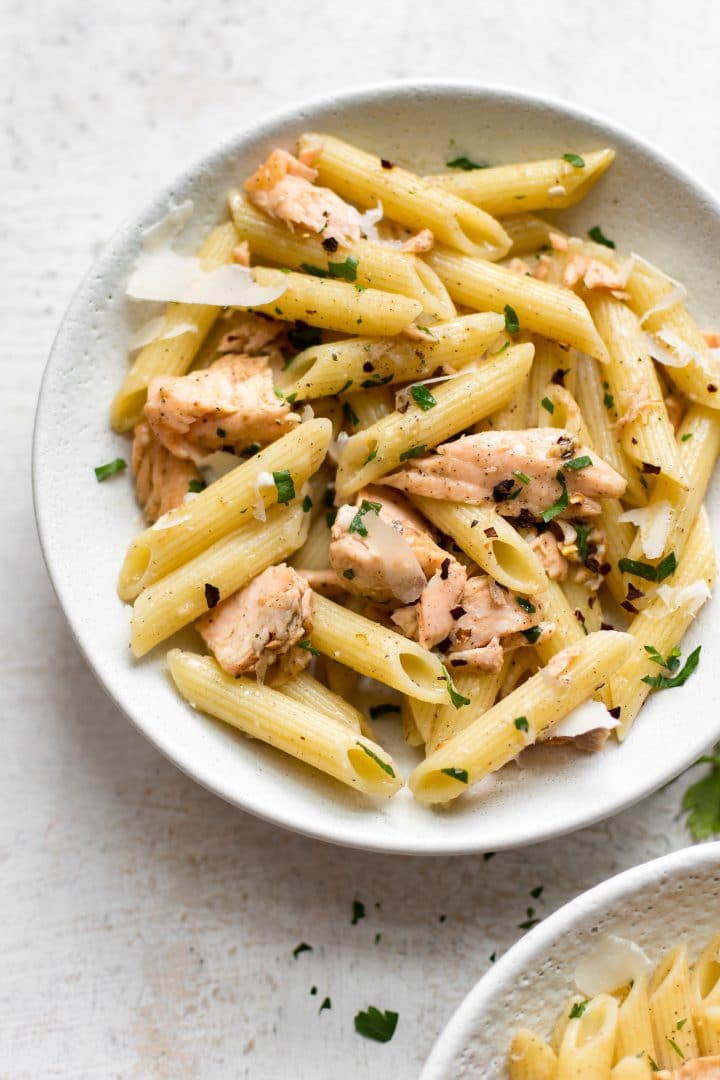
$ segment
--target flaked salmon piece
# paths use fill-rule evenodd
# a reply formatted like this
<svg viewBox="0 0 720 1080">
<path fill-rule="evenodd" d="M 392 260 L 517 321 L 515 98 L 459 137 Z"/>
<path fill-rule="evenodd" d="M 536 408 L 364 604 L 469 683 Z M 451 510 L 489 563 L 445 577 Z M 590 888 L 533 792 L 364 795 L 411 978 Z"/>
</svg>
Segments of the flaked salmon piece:
<svg viewBox="0 0 720 1080">
<path fill-rule="evenodd" d="M 421 254 L 429 252 L 434 246 L 434 233 L 428 228 L 423 228 L 403 242 L 401 250 L 406 253 Z"/>
<path fill-rule="evenodd" d="M 684 1062 L 678 1070 L 662 1070 L 656 1073 L 657 1080 L 720 1080 L 720 1055 L 712 1055 Z"/>
<path fill-rule="evenodd" d="M 419 562 L 402 531 L 380 517 L 378 511 L 379 503 L 364 499 L 357 505 L 344 505 L 339 508 L 331 532 L 329 555 L 331 565 L 336 574 L 345 581 L 349 592 L 381 602 L 395 599 L 405 603 L 417 600 L 425 586 L 426 579 Z"/>
<path fill-rule="evenodd" d="M 616 429 L 620 430 L 627 425 L 639 419 L 647 423 L 647 412 L 656 406 L 662 403 L 662 399 L 653 397 L 647 382 L 643 380 L 634 386 L 632 390 L 622 392 L 620 404 L 623 411 L 618 417 L 615 424 Z"/>
<path fill-rule="evenodd" d="M 272 217 L 285 222 L 293 232 L 295 228 L 315 234 L 321 234 L 324 241 L 333 240 L 344 246 L 361 239 L 360 216 L 356 208 L 345 202 L 329 188 L 315 186 L 318 171 L 284 150 L 276 149 L 245 183 L 245 188 L 251 201 Z"/>
<path fill-rule="evenodd" d="M 533 273 L 534 278 L 538 280 L 543 281 L 548 278 L 552 264 L 552 257 L 545 252 L 538 257 Z"/>
<path fill-rule="evenodd" d="M 448 557 L 442 567 L 432 576 L 423 590 L 418 605 L 418 640 L 420 645 L 429 649 L 445 639 L 451 634 L 467 582 L 467 573 L 465 567 Z"/>
<path fill-rule="evenodd" d="M 712 349 L 720 348 L 720 332 L 714 331 L 703 331 L 703 337 L 708 347 Z"/>
<path fill-rule="evenodd" d="M 562 234 L 551 230 L 548 235 L 548 240 L 552 249 L 558 252 L 566 252 L 568 249 L 568 238 Z"/>
<path fill-rule="evenodd" d="M 447 663 L 451 668 L 470 667 L 478 670 L 496 673 L 502 669 L 505 651 L 498 638 L 493 638 L 486 646 L 452 652 L 447 656 Z"/>
<path fill-rule="evenodd" d="M 625 492 L 626 480 L 599 456 L 585 446 L 570 432 L 555 428 L 536 428 L 519 431 L 488 431 L 463 437 L 438 447 L 435 454 L 417 458 L 377 483 L 434 498 L 473 504 L 491 503 L 503 516 L 516 517 L 524 510 L 536 518 L 555 504 L 567 489 L 568 505 L 561 513 L 566 517 L 585 517 L 600 513 L 599 498 L 620 498 Z M 568 464 L 588 457 L 591 464 L 569 469 Z"/>
<path fill-rule="evenodd" d="M 314 605 L 313 592 L 300 574 L 284 563 L 267 568 L 249 584 L 219 604 L 196 622 L 195 626 L 222 668 L 229 674 L 235 676 L 255 672 L 262 679 L 266 670 L 312 632 Z M 299 648 L 289 663 L 298 671 L 310 661 L 310 652 Z"/>
<path fill-rule="evenodd" d="M 148 523 L 152 524 L 169 511 L 180 505 L 189 491 L 191 480 L 201 481 L 200 475 L 192 463 L 174 456 L 153 434 L 145 420 L 135 426 L 132 448 L 131 465 L 135 480 L 136 496 Z"/>
<path fill-rule="evenodd" d="M 563 284 L 567 287 L 571 288 L 581 282 L 587 289 L 606 289 L 612 291 L 624 291 L 632 268 L 632 260 L 628 260 L 624 266 L 614 267 L 597 259 L 578 253 L 571 256 L 567 261 L 563 275 Z"/>
<path fill-rule="evenodd" d="M 538 557 L 540 562 L 549 578 L 556 581 L 562 581 L 566 579 L 568 572 L 568 562 L 560 550 L 560 543 L 551 531 L 547 531 L 539 534 L 529 540 L 529 545 Z"/>
<path fill-rule="evenodd" d="M 247 241 L 243 240 L 238 243 L 232 252 L 232 261 L 236 264 L 246 267 L 250 267 L 250 249 Z"/>
<path fill-rule="evenodd" d="M 542 618 L 537 600 L 531 602 L 532 612 L 525 610 L 513 595 L 487 575 L 481 574 L 467 580 L 461 599 L 462 614 L 456 613 L 453 627 L 449 635 L 450 654 L 486 647 L 495 639 L 501 640 L 510 635 L 520 633 L 536 625 Z"/>
<path fill-rule="evenodd" d="M 390 617 L 392 622 L 396 625 L 407 638 L 417 641 L 419 630 L 419 612 L 417 603 L 403 607 L 396 608 Z"/>
<path fill-rule="evenodd" d="M 508 268 L 515 273 L 522 275 L 531 275 L 531 270 L 529 264 L 524 259 L 517 257 L 513 257 L 508 264 Z"/>
<path fill-rule="evenodd" d="M 290 345 L 287 337 L 288 323 L 268 318 L 252 312 L 237 311 L 232 314 L 227 331 L 218 345 L 218 353 L 236 353 L 249 356 L 264 355 L 278 351 L 282 353 L 289 351 Z"/>
<path fill-rule="evenodd" d="M 327 597 L 336 597 L 341 596 L 349 591 L 347 587 L 347 580 L 339 577 L 333 569 L 324 569 L 314 570 L 297 567 L 297 572 L 315 592 Z"/>
<path fill-rule="evenodd" d="M 268 357 L 233 355 L 215 361 L 209 368 L 181 376 L 157 376 L 150 381 L 145 409 L 145 415 L 152 432 L 170 452 L 181 458 L 198 462 L 209 453 L 227 446 L 241 453 L 251 443 L 266 445 L 292 429 L 300 420 L 299 415 L 292 413 L 288 404 L 275 395 Z"/>
</svg>

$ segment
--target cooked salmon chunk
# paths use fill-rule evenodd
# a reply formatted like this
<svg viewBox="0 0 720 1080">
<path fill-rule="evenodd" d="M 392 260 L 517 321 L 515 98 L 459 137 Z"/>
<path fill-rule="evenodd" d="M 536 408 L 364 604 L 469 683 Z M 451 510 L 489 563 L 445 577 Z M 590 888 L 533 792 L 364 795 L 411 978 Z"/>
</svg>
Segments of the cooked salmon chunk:
<svg viewBox="0 0 720 1080">
<path fill-rule="evenodd" d="M 532 612 L 525 609 L 511 593 L 485 574 L 468 579 L 460 601 L 462 612 L 457 612 L 453 627 L 450 633 L 450 653 L 482 648 L 488 645 L 495 639 L 499 640 L 531 628 L 540 621 L 537 603 L 529 602 Z"/>
<path fill-rule="evenodd" d="M 421 595 L 418 605 L 418 640 L 420 645 L 429 649 L 445 639 L 451 634 L 456 616 L 467 584 L 467 573 L 464 566 L 448 557 L 441 568 L 430 578 Z"/>
<path fill-rule="evenodd" d="M 191 481 L 201 479 L 193 463 L 174 456 L 152 433 L 146 421 L 141 421 L 134 429 L 131 464 L 135 480 L 136 496 L 148 523 L 152 524 L 169 511 L 182 503 L 189 490 Z"/>
<path fill-rule="evenodd" d="M 360 216 L 356 208 L 346 203 L 330 189 L 316 186 L 317 171 L 284 150 L 276 149 L 245 183 L 245 188 L 251 201 L 267 214 L 286 223 L 290 228 L 322 235 L 322 240 L 339 245 L 347 245 L 361 238 Z"/>
<path fill-rule="evenodd" d="M 282 353 L 289 345 L 286 335 L 289 323 L 267 318 L 255 313 L 235 310 L 227 322 L 227 330 L 218 346 L 218 353 L 236 353 L 248 356 L 265 355 L 273 355 L 278 352 Z"/>
<path fill-rule="evenodd" d="M 306 649 L 292 649 L 311 633 L 313 624 L 314 596 L 303 577 L 285 563 L 266 569 L 248 585 L 219 604 L 195 623 L 197 629 L 223 669 L 229 674 L 235 676 L 254 672 L 263 678 L 267 669 L 281 660 L 287 678 L 309 664 L 310 654 Z"/>
<path fill-rule="evenodd" d="M 684 1062 L 677 1070 L 662 1070 L 656 1073 L 657 1080 L 720 1080 L 720 1055 L 713 1055 Z"/>
<path fill-rule="evenodd" d="M 208 454 L 226 446 L 239 453 L 252 443 L 268 444 L 287 432 L 300 421 L 299 416 L 291 412 L 288 403 L 275 396 L 271 371 L 267 357 L 231 354 L 218 360 L 208 368 L 182 376 L 157 376 L 150 381 L 145 413 L 151 431 L 169 451 L 177 456 L 197 463 Z"/>
<path fill-rule="evenodd" d="M 524 510 L 536 518 L 559 501 L 567 490 L 568 505 L 562 512 L 563 517 L 584 517 L 600 513 L 600 498 L 621 498 L 626 488 L 626 480 L 594 452 L 581 445 L 578 438 L 570 432 L 554 428 L 536 428 L 518 431 L 496 430 L 462 437 L 438 447 L 435 454 L 417 458 L 380 482 L 403 490 L 436 498 L 474 504 L 491 503 L 503 516 L 516 517 Z"/>
</svg>

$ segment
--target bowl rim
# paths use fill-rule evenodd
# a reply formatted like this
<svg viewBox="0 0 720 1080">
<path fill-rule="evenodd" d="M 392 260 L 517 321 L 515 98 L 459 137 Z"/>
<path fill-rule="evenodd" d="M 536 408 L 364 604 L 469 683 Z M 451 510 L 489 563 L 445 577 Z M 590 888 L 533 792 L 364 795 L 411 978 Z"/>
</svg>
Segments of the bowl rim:
<svg viewBox="0 0 720 1080">
<path fill-rule="evenodd" d="M 62 568 L 55 563 L 52 547 L 52 524 L 45 518 L 40 494 L 42 459 L 39 449 L 40 433 L 48 403 L 48 387 L 56 355 L 60 352 L 70 321 L 88 286 L 119 247 L 134 232 L 156 202 L 171 200 L 174 189 L 188 182 L 243 143 L 263 136 L 307 113 L 332 106 L 341 107 L 384 101 L 398 94 L 431 94 L 450 99 L 460 95 L 549 109 L 576 122 L 596 125 L 610 138 L 631 143 L 660 164 L 675 179 L 692 189 L 700 200 L 710 204 L 720 220 L 720 198 L 663 151 L 624 126 L 592 110 L 577 107 L 549 94 L 538 94 L 500 83 L 438 78 L 408 78 L 357 84 L 338 91 L 329 91 L 283 107 L 221 139 L 215 140 L 183 170 L 170 176 L 125 216 L 87 269 L 72 295 L 52 342 L 39 387 L 32 436 L 32 484 L 34 513 L 41 550 L 50 581 L 74 640 L 106 695 L 144 737 L 188 777 L 224 800 L 262 820 L 309 838 L 354 849 L 391 854 L 438 856 L 461 855 L 523 847 L 576 832 L 619 813 L 653 793 L 691 765 L 698 755 L 678 753 L 662 774 L 637 786 L 628 797 L 616 796 L 604 810 L 592 812 L 577 822 L 535 828 L 516 840 L 498 839 L 484 833 L 475 840 L 424 841 L 423 836 L 387 833 L 381 839 L 356 835 L 358 829 L 337 827 L 331 815 L 318 815 L 317 822 L 299 822 L 272 802 L 248 797 L 241 801 L 228 783 L 201 772 L 188 757 L 183 761 L 170 743 L 151 732 L 111 689 L 95 662 L 90 635 L 85 635 L 82 620 L 65 600 Z M 715 742 L 717 734 L 708 739 L 707 748 Z"/>
<path fill-rule="evenodd" d="M 711 841 L 688 846 L 631 867 L 595 885 L 564 904 L 521 938 L 479 979 L 457 1008 L 437 1038 L 423 1067 L 420 1080 L 444 1080 L 453 1075 L 452 1068 L 456 1058 L 466 1044 L 472 1028 L 480 1020 L 485 1005 L 498 996 L 511 978 L 528 969 L 564 934 L 575 929 L 578 924 L 618 908 L 622 901 L 645 886 L 673 874 L 701 869 L 720 869 L 720 841 Z"/>
</svg>

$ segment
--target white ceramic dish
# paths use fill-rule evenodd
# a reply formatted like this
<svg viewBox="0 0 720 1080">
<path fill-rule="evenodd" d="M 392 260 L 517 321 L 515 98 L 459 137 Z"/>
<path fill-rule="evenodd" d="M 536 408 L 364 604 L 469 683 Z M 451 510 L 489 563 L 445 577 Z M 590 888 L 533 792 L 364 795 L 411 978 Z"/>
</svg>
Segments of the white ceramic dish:
<svg viewBox="0 0 720 1080">
<path fill-rule="evenodd" d="M 142 524 L 127 475 L 98 486 L 92 468 L 119 455 L 128 457 L 128 443 L 107 428 L 108 405 L 127 367 L 126 348 L 134 315 L 123 293 L 142 230 L 163 217 L 171 200 L 193 199 L 197 211 L 186 239 L 191 245 L 222 212 L 227 188 L 249 173 L 276 144 L 289 146 L 303 129 L 328 130 L 420 170 L 438 171 L 449 154 L 466 153 L 500 163 L 614 145 L 618 162 L 582 205 L 563 218 L 583 231 L 598 223 L 627 250 L 638 250 L 687 283 L 695 312 L 716 326 L 720 276 L 720 207 L 713 197 L 664 157 L 624 131 L 562 105 L 507 90 L 429 83 L 364 89 L 305 104 L 233 136 L 160 192 L 151 204 L 119 230 L 80 286 L 61 327 L 48 362 L 37 413 L 34 449 L 35 506 L 42 545 L 50 575 L 71 627 L 92 668 L 113 699 L 158 748 L 200 783 L 246 810 L 302 833 L 349 846 L 402 853 L 445 854 L 505 848 L 530 843 L 586 826 L 642 798 L 685 768 L 713 742 L 720 730 L 720 685 L 713 670 L 711 643 L 720 631 L 720 607 L 711 601 L 689 635 L 688 646 L 705 641 L 705 654 L 698 673 L 684 687 L 651 700 L 626 743 L 590 757 L 550 748 L 529 754 L 522 770 L 510 766 L 445 814 L 415 805 L 407 789 L 388 805 L 375 806 L 290 759 L 194 712 L 178 698 L 165 675 L 163 651 L 134 664 L 128 650 L 128 611 L 115 595 L 116 576 L 128 541 Z M 385 725 L 380 732 L 409 772 L 414 756 Z M 710 499 L 716 531 L 720 528 L 720 509 L 715 486 Z"/>
<path fill-rule="evenodd" d="M 573 978 L 578 962 L 608 933 L 631 940 L 644 949 L 654 963 L 679 940 L 686 941 L 693 958 L 720 927 L 720 841 L 684 849 L 633 868 L 594 887 L 555 912 L 513 946 L 476 984 L 443 1030 L 424 1067 L 420 1080 L 506 1080 L 505 1063 L 512 1034 L 517 1027 L 528 1027 L 548 1037 L 566 998 L 575 990 Z"/>
</svg>

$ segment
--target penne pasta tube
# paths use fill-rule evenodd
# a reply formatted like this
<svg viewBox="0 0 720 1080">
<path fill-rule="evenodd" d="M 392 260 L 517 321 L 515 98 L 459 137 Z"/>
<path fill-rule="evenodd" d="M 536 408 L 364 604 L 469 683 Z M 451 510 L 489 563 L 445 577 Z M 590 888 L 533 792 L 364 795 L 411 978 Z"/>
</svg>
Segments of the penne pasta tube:
<svg viewBox="0 0 720 1080">
<path fill-rule="evenodd" d="M 220 540 L 143 591 L 136 600 L 131 614 L 131 646 L 134 656 L 141 657 L 159 643 L 202 615 L 221 600 L 226 599 L 268 567 L 281 562 L 304 543 L 309 520 L 299 504 L 288 507 L 278 506 L 269 511 L 265 522 L 254 521 Z M 208 585 L 213 591 L 214 603 L 208 597 Z"/>
<path fill-rule="evenodd" d="M 321 514 L 311 525 L 305 542 L 299 550 L 292 556 L 291 563 L 297 569 L 316 571 L 330 569 L 329 554 L 330 532 L 325 514 Z"/>
<path fill-rule="evenodd" d="M 326 273 L 330 264 L 348 264 L 348 256 L 351 261 L 349 272 L 352 280 L 359 285 L 405 296 L 419 301 L 423 312 L 438 320 L 452 319 L 456 313 L 446 288 L 428 265 L 415 255 L 378 241 L 360 240 L 343 247 L 340 252 L 330 253 L 323 247 L 321 237 L 292 232 L 285 224 L 276 222 L 251 204 L 241 192 L 236 189 L 229 193 L 230 209 L 239 237 L 247 241 L 253 255 L 295 270 L 305 270 L 308 266 Z"/>
<path fill-rule="evenodd" d="M 532 676 L 466 728 L 451 738 L 416 768 L 410 778 L 410 785 L 417 800 L 426 803 L 448 802 L 468 790 L 469 786 L 513 759 L 526 747 L 583 701 L 589 698 L 629 654 L 634 642 L 630 635 L 614 631 L 603 631 L 587 636 L 553 660 L 553 670 L 544 669 Z"/>
<path fill-rule="evenodd" d="M 541 408 L 543 397 L 550 396 L 556 391 L 567 390 L 573 394 L 575 390 L 575 370 L 577 363 L 577 352 L 537 335 L 534 339 L 535 349 L 535 356 L 529 380 L 529 392 L 530 400 L 536 410 Z M 544 426 L 554 421 L 554 415 L 543 409 L 544 415 L 540 414 L 543 422 L 537 426 Z M 555 419 L 554 426 L 562 426 L 560 419 Z"/>
<path fill-rule="evenodd" d="M 612 396 L 621 414 L 616 424 L 625 454 L 642 468 L 660 468 L 662 474 L 686 490 L 688 482 L 675 440 L 673 428 L 668 418 L 662 388 L 637 319 L 626 305 L 610 296 L 589 296 L 588 304 L 598 330 L 608 350 L 610 360 L 605 372 Z"/>
<path fill-rule="evenodd" d="M 351 413 L 353 430 L 362 430 L 370 427 L 394 411 L 395 403 L 393 391 L 390 387 L 381 386 L 366 389 L 354 394 L 349 394 L 346 399 Z"/>
<path fill-rule="evenodd" d="M 720 933 L 710 941 L 693 967 L 692 976 L 692 991 L 694 1003 L 694 1013 L 695 1025 L 700 1051 L 703 1055 L 720 1055 Z"/>
<path fill-rule="evenodd" d="M 551 233 L 557 231 L 552 224 L 530 213 L 522 213 L 516 214 L 512 212 L 509 216 L 501 218 L 501 223 L 511 241 L 511 247 L 508 254 L 512 256 L 520 256 L 537 252 L 539 249 L 548 247 Z"/>
<path fill-rule="evenodd" d="M 606 543 L 605 560 L 610 566 L 609 572 L 605 575 L 604 580 L 616 602 L 621 605 L 626 601 L 628 593 L 627 581 L 619 567 L 620 560 L 628 556 L 635 537 L 635 530 L 632 525 L 619 519 L 624 513 L 621 501 L 614 499 L 601 500 L 602 513 L 597 525 L 604 531 Z M 673 485 L 676 491 L 680 489 Z"/>
<path fill-rule="evenodd" d="M 702 334 L 685 307 L 681 297 L 677 296 L 677 286 L 660 272 L 643 261 L 635 265 L 626 286 L 630 296 L 629 302 L 645 331 L 655 336 L 661 348 L 653 353 L 671 380 L 687 397 L 710 408 L 720 409 L 720 361 L 709 349 Z M 664 363 L 674 355 L 677 363 Z"/>
<path fill-rule="evenodd" d="M 366 209 L 381 203 L 385 216 L 412 229 L 430 229 L 437 240 L 467 253 L 492 258 L 502 257 L 510 247 L 510 241 L 501 225 L 486 212 L 429 181 L 398 166 L 384 167 L 380 158 L 328 135 L 306 134 L 298 142 L 300 150 L 309 148 L 318 153 L 313 166 L 318 170 L 320 183 L 329 186 L 342 197 Z"/>
<path fill-rule="evenodd" d="M 543 664 L 547 664 L 557 653 L 566 648 L 581 643 L 586 636 L 559 582 L 546 578 L 544 587 L 538 595 L 539 608 L 545 613 L 545 620 L 552 624 L 552 633 L 547 637 L 539 639 L 535 649 Z"/>
<path fill-rule="evenodd" d="M 589 591 L 587 587 L 570 576 L 561 583 L 561 587 L 569 606 L 583 633 L 595 632 L 601 629 L 602 619 L 602 611 L 599 599 L 595 593 Z M 552 613 L 548 613 L 551 618 Z"/>
<path fill-rule="evenodd" d="M 607 994 L 600 994 L 593 998 L 579 1017 L 570 1019 L 566 1027 L 558 1054 L 557 1080 L 610 1080 L 618 1007 L 614 998 Z"/>
<path fill-rule="evenodd" d="M 508 1060 L 508 1068 L 509 1080 L 556 1080 L 557 1058 L 551 1047 L 533 1032 L 526 1029 L 521 1029 L 514 1035 L 511 1045 Z"/>
<path fill-rule="evenodd" d="M 457 302 L 479 310 L 488 310 L 503 313 L 508 305 L 516 314 L 522 329 L 532 331 L 552 340 L 575 347 L 602 362 L 607 361 L 607 351 L 582 300 L 568 289 L 523 275 L 484 260 L 475 259 L 440 247 L 428 253 L 427 260 L 447 287 L 452 298 Z"/>
<path fill-rule="evenodd" d="M 652 974 L 648 989 L 650 1016 L 656 1053 L 655 1059 L 662 1068 L 675 1069 L 685 1060 L 697 1057 L 699 1052 L 693 1021 L 693 1003 L 687 957 L 687 946 L 681 945 L 671 950 L 663 959 Z"/>
<path fill-rule="evenodd" d="M 645 608 L 634 617 L 628 629 L 635 643 L 632 653 L 614 675 L 610 683 L 610 694 L 613 708 L 620 708 L 619 726 L 616 730 L 619 740 L 623 741 L 650 691 L 650 685 L 642 681 L 646 677 L 659 675 L 663 669 L 649 657 L 644 645 L 652 646 L 665 658 L 681 641 L 697 611 L 704 601 L 703 588 L 707 587 L 707 597 L 714 583 L 716 572 L 716 560 L 707 514 L 702 510 L 693 526 L 677 570 L 669 580 L 677 606 L 673 607 L 673 595 L 668 603 L 660 596 L 655 596 Z M 691 592 L 682 597 L 683 590 L 699 589 L 699 597 Z"/>
<path fill-rule="evenodd" d="M 438 657 L 413 642 L 369 619 L 316 594 L 314 624 L 311 640 L 312 645 L 322 653 L 361 674 L 375 679 L 413 698 L 441 705 L 447 698 L 447 688 L 443 668 Z"/>
<path fill-rule="evenodd" d="M 362 713 L 342 697 L 331 690 L 307 672 L 302 671 L 277 688 L 279 692 L 309 708 L 347 726 L 355 731 L 359 732 L 363 729 L 364 719 Z"/>
<path fill-rule="evenodd" d="M 513 591 L 526 596 L 540 591 L 544 586 L 546 577 L 536 555 L 512 525 L 491 507 L 476 507 L 413 495 L 410 499 L 436 527 L 451 537 L 472 561 L 476 563 L 496 581 Z"/>
<path fill-rule="evenodd" d="M 394 412 L 349 439 L 342 448 L 337 474 L 337 491 L 344 497 L 389 473 L 408 459 L 436 446 L 454 434 L 465 429 L 509 399 L 515 389 L 525 378 L 532 363 L 533 345 L 519 345 L 483 362 L 481 366 L 436 386 L 433 395 L 437 404 L 427 411 L 412 403 L 404 413 Z"/>
<path fill-rule="evenodd" d="M 464 316 L 427 328 L 427 340 L 420 341 L 400 338 L 381 339 L 364 337 L 314 346 L 298 354 L 283 374 L 282 390 L 286 393 L 293 393 L 298 400 L 352 391 L 364 391 L 385 383 L 407 382 L 433 376 L 437 368 L 444 365 L 457 369 L 480 358 L 505 327 L 502 317 L 493 313 Z"/>
<path fill-rule="evenodd" d="M 167 658 L 171 675 L 180 693 L 192 706 L 237 728 L 247 735 L 267 743 L 365 794 L 388 797 L 394 795 L 403 783 L 397 768 L 385 750 L 347 725 L 331 718 L 284 694 L 246 678 L 234 678 L 225 674 L 211 658 L 175 649 L 169 652 Z"/>
<path fill-rule="evenodd" d="M 646 1057 L 639 1058 L 634 1056 L 621 1059 L 612 1069 L 610 1073 L 610 1080 L 652 1080 L 655 1075 L 649 1061 Z"/>
<path fill-rule="evenodd" d="M 464 697 L 470 699 L 470 703 L 457 709 L 451 702 L 437 707 L 425 742 L 426 754 L 430 754 L 441 747 L 450 739 L 479 718 L 494 704 L 509 666 L 510 662 L 507 657 L 500 672 L 465 671 L 459 670 L 453 671 L 453 681 L 457 692 Z"/>
<path fill-rule="evenodd" d="M 140 351 L 113 400 L 110 413 L 111 426 L 118 432 L 129 431 L 142 419 L 148 384 L 153 377 L 160 375 L 182 376 L 189 370 L 197 353 L 221 310 L 220 307 L 196 304 L 170 303 L 166 309 L 163 335 L 148 344 Z M 232 253 L 238 242 L 237 234 L 231 222 L 215 227 L 197 253 L 206 269 L 210 270 L 231 261 Z M 173 328 L 186 325 L 194 328 L 170 337 Z"/>
<path fill-rule="evenodd" d="M 573 205 L 582 199 L 613 162 L 615 153 L 611 148 L 576 156 L 584 164 L 580 167 L 562 158 L 544 160 L 434 175 L 428 178 L 432 182 L 494 215 L 509 215 L 518 212 L 561 208 Z"/>
<path fill-rule="evenodd" d="M 304 483 L 322 464 L 332 435 L 332 426 L 329 420 L 317 418 L 300 425 L 225 475 L 196 496 L 165 516 L 138 536 L 130 545 L 121 570 L 118 591 L 121 600 L 132 601 L 145 588 L 192 558 L 219 539 L 253 520 L 253 513 L 259 507 L 269 507 L 278 501 L 277 484 L 261 484 L 261 480 L 275 472 L 286 471 L 290 473 L 295 491 L 299 491 Z"/>
<path fill-rule="evenodd" d="M 615 1048 L 615 1062 L 625 1058 L 635 1058 L 641 1054 L 647 1060 L 656 1056 L 650 1017 L 646 977 L 640 976 L 634 980 L 627 995 L 619 1006 Z"/>
<path fill-rule="evenodd" d="M 427 744 L 438 710 L 445 707 L 429 702 L 410 698 L 408 701 L 409 710 L 412 717 L 414 730 L 416 730 L 423 744 Z"/>
<path fill-rule="evenodd" d="M 246 309 L 290 321 L 301 320 L 311 325 L 350 334 L 365 333 L 370 335 L 389 336 L 397 334 L 422 313 L 422 306 L 418 301 L 401 295 L 370 288 L 359 290 L 351 283 L 330 279 L 323 279 L 307 274 L 256 266 L 253 270 L 254 279 L 258 284 L 284 286 L 284 291 L 276 301 Z"/>
<path fill-rule="evenodd" d="M 423 746 L 424 740 L 415 722 L 412 710 L 410 706 L 411 699 L 403 697 L 401 704 L 401 720 L 404 739 L 408 745 L 415 748 Z"/>
</svg>

